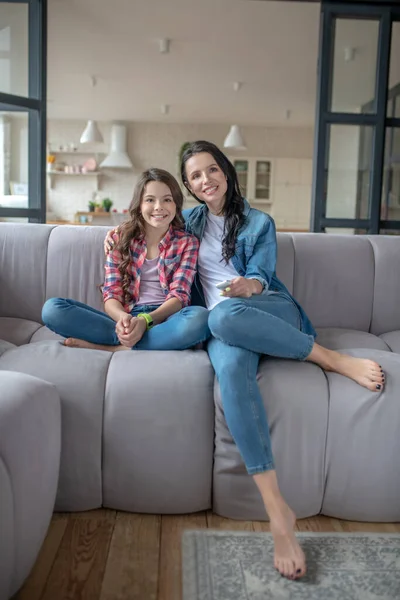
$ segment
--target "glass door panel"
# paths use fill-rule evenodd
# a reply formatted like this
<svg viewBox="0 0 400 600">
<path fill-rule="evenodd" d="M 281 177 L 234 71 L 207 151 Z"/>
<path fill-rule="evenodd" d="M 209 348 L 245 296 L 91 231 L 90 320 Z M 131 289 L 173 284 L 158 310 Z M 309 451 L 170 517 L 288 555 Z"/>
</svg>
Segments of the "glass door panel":
<svg viewBox="0 0 400 600">
<path fill-rule="evenodd" d="M 268 161 L 256 161 L 256 168 L 255 191 L 255 199 L 268 201 L 270 199 L 271 183 L 271 163 Z"/>
<path fill-rule="evenodd" d="M 385 146 L 384 171 L 382 190 L 381 219 L 391 221 L 400 221 L 400 128 L 386 128 Z"/>
<path fill-rule="evenodd" d="M 328 168 L 326 174 L 326 217 L 351 219 L 360 218 L 368 218 L 371 170 L 373 128 L 364 126 L 331 125 L 329 129 L 328 136 L 329 143 L 328 148 Z"/>
<path fill-rule="evenodd" d="M 28 4 L 5 2 L 0 3 L 0 92 L 28 97 Z"/>
<path fill-rule="evenodd" d="M 392 25 L 392 33 L 390 57 L 389 79 L 388 86 L 388 107 L 387 116 L 389 117 L 400 118 L 400 22 L 394 22 Z"/>
<path fill-rule="evenodd" d="M 28 114 L 25 112 L 0 112 L 0 207 L 5 208 L 28 208 Z"/>
<path fill-rule="evenodd" d="M 362 113 L 375 113 L 375 89 L 379 31 L 379 20 L 340 18 L 334 20 L 334 44 L 333 73 L 330 108 L 331 112 Z"/>
<path fill-rule="evenodd" d="M 233 162 L 238 178 L 240 189 L 243 196 L 247 198 L 248 196 L 248 189 L 249 167 L 249 162 L 246 160 L 235 160 Z"/>
</svg>

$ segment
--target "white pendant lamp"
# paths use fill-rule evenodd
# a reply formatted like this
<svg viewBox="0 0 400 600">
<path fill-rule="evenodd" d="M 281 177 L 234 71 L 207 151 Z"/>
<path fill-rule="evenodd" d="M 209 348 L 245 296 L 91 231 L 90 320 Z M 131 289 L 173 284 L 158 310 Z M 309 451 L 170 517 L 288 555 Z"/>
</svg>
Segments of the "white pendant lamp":
<svg viewBox="0 0 400 600">
<path fill-rule="evenodd" d="M 112 168 L 131 169 L 133 166 L 131 161 L 127 153 L 127 129 L 125 125 L 121 124 L 113 124 L 111 131 L 111 145 L 110 152 L 100 165 L 101 168 Z"/>
<path fill-rule="evenodd" d="M 244 140 L 241 133 L 238 125 L 232 125 L 228 134 L 225 139 L 224 143 L 224 147 L 227 148 L 239 150 L 246 150 L 247 148 Z"/>
<path fill-rule="evenodd" d="M 86 127 L 81 136 L 80 141 L 81 144 L 99 142 L 104 142 L 103 137 L 97 125 L 96 121 L 92 120 L 88 120 Z"/>
<path fill-rule="evenodd" d="M 81 136 L 80 141 L 81 144 L 92 143 L 102 143 L 104 140 L 95 120 L 88 120 L 86 127 Z M 91 76 L 90 81 L 91 87 L 94 89 L 97 83 L 97 80 L 95 76 Z M 94 96 L 94 92 L 92 92 L 92 96 Z M 94 102 L 91 103 L 94 104 Z"/>
</svg>

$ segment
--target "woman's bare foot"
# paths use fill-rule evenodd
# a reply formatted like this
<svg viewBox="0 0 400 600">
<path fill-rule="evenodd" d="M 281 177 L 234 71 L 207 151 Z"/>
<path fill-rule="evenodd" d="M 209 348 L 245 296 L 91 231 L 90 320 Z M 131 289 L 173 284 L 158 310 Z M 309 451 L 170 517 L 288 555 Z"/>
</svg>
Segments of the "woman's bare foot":
<svg viewBox="0 0 400 600">
<path fill-rule="evenodd" d="M 67 338 L 64 343 L 65 346 L 70 347 L 89 349 L 101 350 L 105 351 L 114 352 L 122 350 L 131 350 L 126 347 L 121 345 L 115 346 L 103 345 L 91 343 L 77 338 Z"/>
<path fill-rule="evenodd" d="M 295 513 L 284 502 L 281 507 L 275 512 L 269 515 L 271 532 L 273 537 L 275 550 L 274 555 L 274 566 L 282 575 L 290 579 L 298 579 L 305 575 L 306 571 L 306 565 L 305 556 L 294 533 L 294 529 L 296 521 Z"/>
<path fill-rule="evenodd" d="M 380 365 L 372 360 L 353 357 L 348 355 L 342 354 L 336 351 L 329 350 L 315 343 L 312 351 L 306 360 L 317 363 L 326 370 L 338 373 L 352 379 L 362 386 L 376 392 L 382 390 L 385 383 L 385 375 Z"/>
<path fill-rule="evenodd" d="M 297 579 L 303 576 L 306 571 L 306 563 L 304 554 L 296 538 L 294 531 L 296 520 L 295 514 L 289 507 L 283 498 L 280 492 L 275 468 L 252 476 L 262 496 L 266 510 L 269 516 L 271 532 L 273 537 L 275 550 L 274 555 L 274 567 L 284 576 L 290 579 Z"/>
</svg>

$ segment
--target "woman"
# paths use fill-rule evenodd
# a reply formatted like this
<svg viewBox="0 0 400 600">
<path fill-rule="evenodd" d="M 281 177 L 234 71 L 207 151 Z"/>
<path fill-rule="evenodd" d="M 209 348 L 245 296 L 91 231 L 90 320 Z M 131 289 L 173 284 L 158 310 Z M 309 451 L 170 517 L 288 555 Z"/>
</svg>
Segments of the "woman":
<svg viewBox="0 0 400 600">
<path fill-rule="evenodd" d="M 197 294 L 210 311 L 209 324 L 212 336 L 208 343 L 208 353 L 219 382 L 226 421 L 248 471 L 253 478 L 261 494 L 269 519 L 275 547 L 275 566 L 281 574 L 291 579 L 303 576 L 306 571 L 305 558 L 294 533 L 296 517 L 280 493 L 272 454 L 268 423 L 264 406 L 256 378 L 259 361 L 262 355 L 311 361 L 326 369 L 342 374 L 375 391 L 380 390 L 384 383 L 382 368 L 373 361 L 350 357 L 324 348 L 315 342 L 316 333 L 305 313 L 276 275 L 277 242 L 274 222 L 269 215 L 251 208 L 241 195 L 235 169 L 225 155 L 212 143 L 198 140 L 189 146 L 182 157 L 181 174 L 184 185 L 201 206 L 183 212 L 187 230 L 200 240 L 198 273 L 192 295 Z M 230 283 L 222 292 L 215 285 L 226 280 Z"/>
<path fill-rule="evenodd" d="M 113 251 L 108 254 L 105 269 L 105 280 L 103 291 L 105 313 L 72 299 L 52 298 L 46 302 L 42 311 L 43 322 L 53 331 L 66 337 L 65 346 L 115 351 L 135 349 L 146 350 L 183 350 L 204 341 L 209 337 L 208 316 L 206 309 L 199 306 L 190 306 L 190 292 L 195 273 L 199 244 L 197 238 L 185 232 L 182 216 L 183 195 L 178 183 L 172 175 L 163 170 L 153 168 L 143 173 L 136 185 L 127 221 L 113 235 Z"/>
</svg>

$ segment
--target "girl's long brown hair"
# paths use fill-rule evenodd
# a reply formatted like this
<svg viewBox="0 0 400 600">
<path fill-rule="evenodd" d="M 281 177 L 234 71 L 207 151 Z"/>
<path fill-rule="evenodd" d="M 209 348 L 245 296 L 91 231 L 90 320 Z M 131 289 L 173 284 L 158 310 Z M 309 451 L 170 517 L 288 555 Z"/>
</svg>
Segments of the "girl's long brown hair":
<svg viewBox="0 0 400 600">
<path fill-rule="evenodd" d="M 115 248 L 121 253 L 121 261 L 118 267 L 121 275 L 123 292 L 125 297 L 125 302 L 129 301 L 129 291 L 131 279 L 128 268 L 132 259 L 130 252 L 130 244 L 133 239 L 139 239 L 145 237 L 145 223 L 141 211 L 141 204 L 146 186 L 149 182 L 156 181 L 166 184 L 169 188 L 176 207 L 176 214 L 171 224 L 172 227 L 178 229 L 184 229 L 184 223 L 182 215 L 182 210 L 184 199 L 181 189 L 176 179 L 168 172 L 162 169 L 156 168 L 150 168 L 142 173 L 135 187 L 132 200 L 129 207 L 129 218 L 118 227 L 119 240 Z"/>
</svg>

